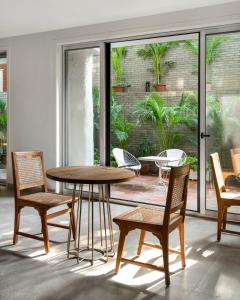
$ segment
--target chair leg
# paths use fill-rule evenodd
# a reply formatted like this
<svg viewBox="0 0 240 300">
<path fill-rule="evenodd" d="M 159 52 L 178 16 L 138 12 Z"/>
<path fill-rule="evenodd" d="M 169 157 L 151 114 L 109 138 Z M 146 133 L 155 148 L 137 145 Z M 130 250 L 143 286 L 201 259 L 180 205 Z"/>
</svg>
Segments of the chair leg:
<svg viewBox="0 0 240 300">
<path fill-rule="evenodd" d="M 227 208 L 225 208 L 223 215 L 223 229 L 226 229 L 227 217 Z"/>
<path fill-rule="evenodd" d="M 222 208 L 218 208 L 218 219 L 217 234 L 217 240 L 219 243 L 221 239 L 222 225 L 223 217 Z"/>
<path fill-rule="evenodd" d="M 170 285 L 170 278 L 169 267 L 169 263 L 168 246 L 168 235 L 161 237 L 161 241 L 163 256 L 164 269 L 165 275 L 165 282 L 166 286 Z"/>
<path fill-rule="evenodd" d="M 45 210 L 39 210 L 39 214 L 41 219 L 42 230 L 44 243 L 44 247 L 47 254 L 50 250 L 48 234 L 47 217 L 47 211 Z"/>
<path fill-rule="evenodd" d="M 182 266 L 184 269 L 186 265 L 185 256 L 185 245 L 184 238 L 185 240 L 184 233 L 184 223 L 180 223 L 178 228 L 179 230 L 180 247 L 181 256 Z"/>
<path fill-rule="evenodd" d="M 137 253 L 138 256 L 142 255 L 141 254 L 144 241 L 146 233 L 146 232 L 145 230 L 141 230 L 141 232 L 139 242 Z"/>
<path fill-rule="evenodd" d="M 18 241 L 18 234 L 20 222 L 20 215 L 22 207 L 16 206 L 15 209 L 15 213 L 14 228 L 13 243 L 14 244 L 16 244 Z"/>
<path fill-rule="evenodd" d="M 70 207 L 68 208 L 71 208 L 70 216 L 70 220 L 72 229 L 73 239 L 76 240 L 76 221 L 74 207 L 73 208 L 71 204 L 67 205 Z"/>
<path fill-rule="evenodd" d="M 115 272 L 118 273 L 120 266 L 120 264 L 121 260 L 124 247 L 125 243 L 125 240 L 128 232 L 127 231 L 120 228 L 120 233 L 118 249 L 117 254 L 116 264 L 115 268 Z"/>
</svg>

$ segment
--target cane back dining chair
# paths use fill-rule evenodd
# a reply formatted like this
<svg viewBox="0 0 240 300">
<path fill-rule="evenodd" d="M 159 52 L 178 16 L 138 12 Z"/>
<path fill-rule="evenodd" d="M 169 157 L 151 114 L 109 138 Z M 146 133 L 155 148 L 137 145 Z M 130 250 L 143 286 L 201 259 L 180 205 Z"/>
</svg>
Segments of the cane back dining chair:
<svg viewBox="0 0 240 300">
<path fill-rule="evenodd" d="M 184 225 L 187 194 L 187 187 L 190 167 L 187 165 L 183 166 L 175 167 L 171 168 L 169 182 L 168 191 L 165 210 L 149 208 L 138 208 L 128 212 L 124 213 L 119 216 L 114 218 L 113 220 L 119 227 L 120 233 L 118 250 L 115 271 L 118 273 L 121 261 L 122 262 L 165 272 L 165 281 L 166 285 L 170 285 L 169 260 L 169 252 L 180 254 L 181 256 L 182 267 L 185 267 L 184 233 Z M 153 247 L 158 249 L 162 249 L 163 257 L 163 267 L 124 258 L 122 256 L 125 240 L 129 232 L 134 230 L 139 228 L 141 232 L 138 246 L 137 255 L 140 256 L 142 251 L 142 247 L 145 246 Z M 180 251 L 169 249 L 169 234 L 177 228 L 179 229 L 180 245 Z M 157 245 L 145 242 L 145 238 L 146 232 L 150 232 L 159 239 L 160 245 Z"/>
<path fill-rule="evenodd" d="M 235 234 L 240 234 L 240 232 L 226 229 L 227 219 L 227 210 L 232 206 L 240 206 L 240 194 L 239 192 L 227 191 L 225 184 L 224 176 L 222 170 L 220 161 L 218 153 L 214 153 L 210 155 L 210 159 L 212 167 L 213 175 L 214 186 L 215 188 L 217 201 L 218 211 L 218 217 L 217 236 L 217 240 L 220 241 L 221 239 L 221 234 L 222 232 Z"/>
<path fill-rule="evenodd" d="M 46 179 L 44 171 L 43 154 L 41 151 L 27 151 L 25 152 L 12 152 L 12 159 L 13 173 L 15 196 L 15 217 L 14 228 L 13 243 L 16 244 L 18 240 L 19 235 L 39 240 L 43 240 L 46 253 L 50 250 L 48 234 L 48 225 L 69 229 L 69 226 L 47 222 L 51 219 L 66 213 L 70 213 L 70 220 L 74 239 L 76 236 L 76 231 L 74 211 L 74 207 L 72 207 L 72 197 L 48 192 Z M 38 211 L 41 221 L 43 238 L 39 236 L 30 234 L 19 230 L 20 222 L 20 216 L 21 210 L 25 207 L 32 207 Z M 67 205 L 67 208 L 48 214 L 47 213 L 49 209 L 57 207 L 63 205 Z M 41 188 L 41 192 L 32 192 L 35 188 Z M 30 193 L 26 193 L 30 189 L 32 189 Z"/>
</svg>

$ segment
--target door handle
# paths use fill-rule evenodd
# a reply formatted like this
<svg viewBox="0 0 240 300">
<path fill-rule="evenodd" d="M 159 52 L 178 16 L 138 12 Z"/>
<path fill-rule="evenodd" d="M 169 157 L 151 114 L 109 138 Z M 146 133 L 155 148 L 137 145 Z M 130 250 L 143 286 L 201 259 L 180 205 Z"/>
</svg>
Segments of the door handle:
<svg viewBox="0 0 240 300">
<path fill-rule="evenodd" d="M 201 131 L 201 136 L 200 134 L 201 139 L 205 138 L 206 137 L 210 137 L 210 134 L 206 134 L 202 132 Z"/>
</svg>

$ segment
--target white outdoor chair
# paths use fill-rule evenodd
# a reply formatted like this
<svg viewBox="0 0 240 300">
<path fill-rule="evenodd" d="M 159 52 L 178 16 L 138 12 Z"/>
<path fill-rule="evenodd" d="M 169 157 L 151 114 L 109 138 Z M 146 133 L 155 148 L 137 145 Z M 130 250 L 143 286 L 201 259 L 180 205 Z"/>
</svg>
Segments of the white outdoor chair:
<svg viewBox="0 0 240 300">
<path fill-rule="evenodd" d="M 179 166 L 183 165 L 186 161 L 187 157 L 186 153 L 182 150 L 178 149 L 168 149 L 159 153 L 157 156 L 162 157 L 171 158 L 169 159 L 174 159 L 174 161 L 165 162 L 163 161 L 156 161 L 155 163 L 156 165 L 159 169 L 159 178 L 160 184 L 163 184 L 166 188 L 166 184 L 164 180 L 168 178 L 170 173 L 171 167 Z"/>
<path fill-rule="evenodd" d="M 141 168 L 141 164 L 137 159 L 137 158 L 127 151 L 119 148 L 114 148 L 112 151 L 114 157 L 116 161 L 119 168 L 124 168 L 129 169 L 134 171 L 137 176 L 138 176 Z"/>
</svg>

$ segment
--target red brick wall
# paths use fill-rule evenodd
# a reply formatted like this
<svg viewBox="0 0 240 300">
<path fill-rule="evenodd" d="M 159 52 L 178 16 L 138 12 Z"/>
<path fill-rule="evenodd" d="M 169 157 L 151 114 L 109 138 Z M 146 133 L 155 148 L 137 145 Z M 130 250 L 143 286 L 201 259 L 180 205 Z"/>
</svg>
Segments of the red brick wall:
<svg viewBox="0 0 240 300">
<path fill-rule="evenodd" d="M 1 64 L 0 67 L 0 69 L 4 70 L 3 71 L 3 92 L 7 92 L 7 64 Z"/>
</svg>

